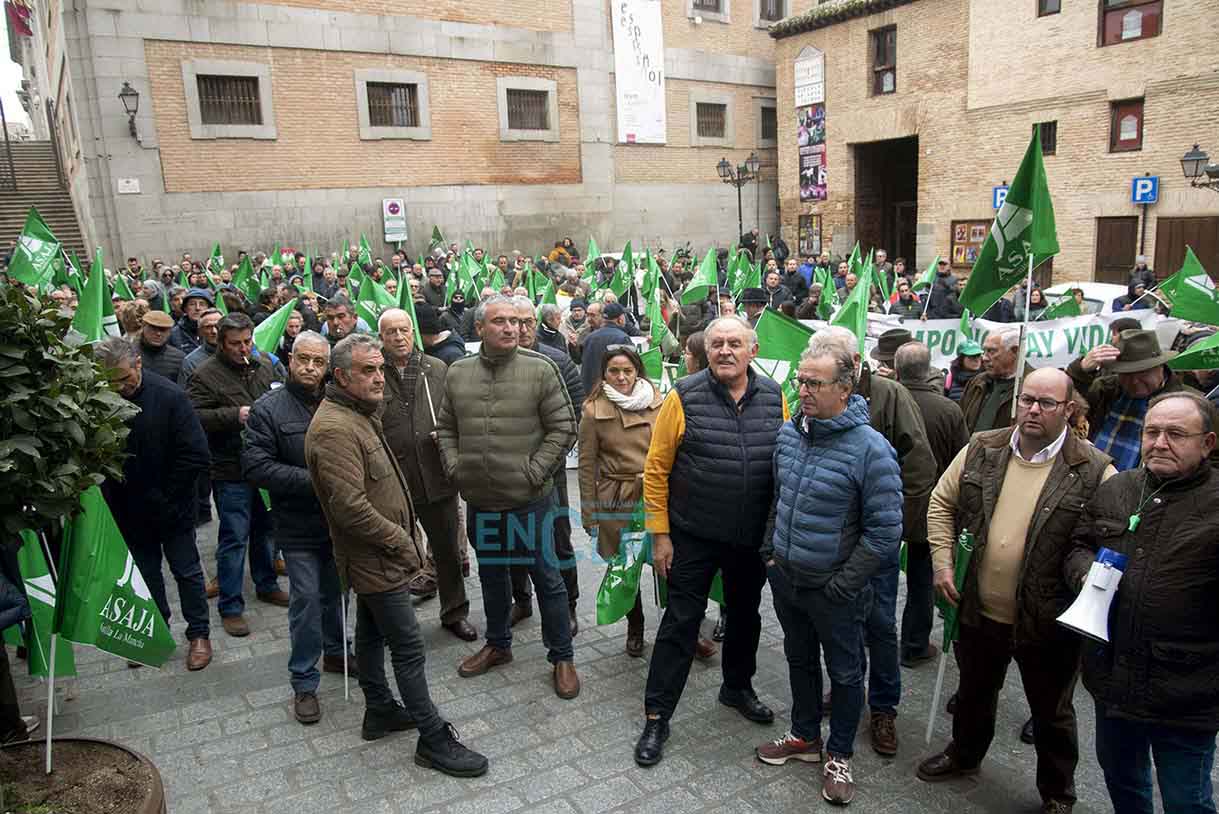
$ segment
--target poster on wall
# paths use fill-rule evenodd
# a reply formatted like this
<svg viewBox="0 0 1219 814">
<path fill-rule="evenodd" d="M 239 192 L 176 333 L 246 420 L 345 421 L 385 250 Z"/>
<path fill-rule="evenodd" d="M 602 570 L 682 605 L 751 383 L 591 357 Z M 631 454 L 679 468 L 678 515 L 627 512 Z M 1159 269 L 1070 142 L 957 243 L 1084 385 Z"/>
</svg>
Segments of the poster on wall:
<svg viewBox="0 0 1219 814">
<path fill-rule="evenodd" d="M 801 214 L 798 218 L 798 250 L 800 255 L 804 257 L 821 255 L 821 215 Z"/>
<path fill-rule="evenodd" d="M 802 202 L 827 200 L 827 161 L 825 137 L 825 105 L 821 102 L 796 109 L 797 118 L 800 198 Z"/>
<path fill-rule="evenodd" d="M 661 0 L 614 0 L 612 20 L 614 51 L 618 143 L 664 144 L 666 140 L 666 125 L 663 36 L 662 29 Z"/>
</svg>

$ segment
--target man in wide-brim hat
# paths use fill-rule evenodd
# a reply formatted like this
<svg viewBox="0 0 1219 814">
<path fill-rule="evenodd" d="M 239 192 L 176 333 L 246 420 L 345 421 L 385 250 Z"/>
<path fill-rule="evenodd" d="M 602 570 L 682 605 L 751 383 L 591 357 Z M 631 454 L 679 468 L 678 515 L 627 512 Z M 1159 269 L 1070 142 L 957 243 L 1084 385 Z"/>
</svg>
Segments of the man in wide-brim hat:
<svg viewBox="0 0 1219 814">
<path fill-rule="evenodd" d="M 1141 463 L 1140 442 L 1143 420 L 1151 398 L 1164 393 L 1193 390 L 1185 385 L 1180 375 L 1167 367 L 1166 363 L 1178 354 L 1161 348 L 1154 330 L 1128 329 L 1121 333 L 1117 345 L 1105 344 L 1094 347 L 1084 356 L 1071 363 L 1067 370 L 1076 387 L 1088 400 L 1091 430 L 1090 439 L 1096 447 L 1113 458 L 1115 467 L 1120 471 L 1136 468 Z"/>
<path fill-rule="evenodd" d="M 913 337 L 910 331 L 902 328 L 894 328 L 886 331 L 879 337 L 876 347 L 872 350 L 870 355 L 878 364 L 877 374 L 892 379 L 893 377 L 894 358 L 898 348 L 907 343 L 913 341 Z"/>
</svg>

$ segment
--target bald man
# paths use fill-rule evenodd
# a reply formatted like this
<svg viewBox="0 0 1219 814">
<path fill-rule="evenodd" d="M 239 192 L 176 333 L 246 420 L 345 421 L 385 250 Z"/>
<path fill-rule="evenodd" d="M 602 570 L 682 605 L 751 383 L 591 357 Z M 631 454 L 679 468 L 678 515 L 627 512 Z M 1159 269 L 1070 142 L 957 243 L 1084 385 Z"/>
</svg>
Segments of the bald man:
<svg viewBox="0 0 1219 814">
<path fill-rule="evenodd" d="M 1069 812 L 1075 801 L 1074 773 L 1078 758 L 1077 730 L 1072 698 L 1078 673 L 1081 639 L 1055 622 L 1071 602 L 1061 574 L 1080 512 L 1103 481 L 1115 473 L 1110 458 L 1070 433 L 1067 425 L 1076 408 L 1072 380 L 1061 371 L 1046 368 L 1031 373 L 1024 381 L 1017 402 L 1016 426 L 977 433 L 943 473 L 931 497 L 927 523 L 936 592 L 959 610 L 960 632 L 956 645 L 960 674 L 957 708 L 953 720 L 953 740 L 944 751 L 921 762 L 916 773 L 926 782 L 938 782 L 976 773 L 993 737 L 998 697 L 1013 655 L 1019 668 L 1033 720 L 1037 763 L 1036 784 L 1043 802 L 1042 811 Z M 956 529 L 966 529 L 974 535 L 975 546 L 963 586 L 953 585 Z"/>
</svg>

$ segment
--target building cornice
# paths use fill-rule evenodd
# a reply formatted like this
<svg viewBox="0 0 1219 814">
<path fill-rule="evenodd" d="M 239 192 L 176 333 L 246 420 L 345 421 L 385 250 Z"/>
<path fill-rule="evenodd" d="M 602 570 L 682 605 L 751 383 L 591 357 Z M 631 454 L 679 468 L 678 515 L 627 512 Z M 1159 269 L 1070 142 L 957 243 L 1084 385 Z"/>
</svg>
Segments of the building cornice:
<svg viewBox="0 0 1219 814">
<path fill-rule="evenodd" d="M 772 24 L 768 30 L 772 38 L 779 39 L 824 28 L 845 21 L 869 15 L 912 3 L 916 0 L 839 0 L 825 5 L 818 5 L 803 14 L 791 16 Z"/>
</svg>

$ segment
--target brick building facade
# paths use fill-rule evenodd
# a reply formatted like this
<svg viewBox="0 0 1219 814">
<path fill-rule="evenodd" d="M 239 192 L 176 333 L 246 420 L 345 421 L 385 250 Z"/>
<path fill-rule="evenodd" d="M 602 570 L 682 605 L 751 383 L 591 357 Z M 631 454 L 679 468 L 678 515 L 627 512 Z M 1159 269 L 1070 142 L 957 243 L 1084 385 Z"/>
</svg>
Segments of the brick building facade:
<svg viewBox="0 0 1219 814">
<path fill-rule="evenodd" d="M 745 187 L 744 223 L 772 233 L 778 228 L 774 139 L 764 140 L 760 117 L 775 110 L 774 44 L 758 15 L 762 0 L 683 0 L 659 0 L 663 24 L 667 130 L 663 146 L 617 142 L 611 0 L 531 0 L 509 3 L 394 0 L 79 0 L 39 0 L 36 38 L 39 65 L 27 68 L 60 116 L 56 132 L 86 243 L 103 245 L 109 258 L 166 256 L 183 250 L 204 256 L 218 239 L 226 255 L 283 238 L 314 250 L 331 249 L 361 231 L 382 251 L 381 199 L 405 198 L 411 252 L 424 248 L 433 223 L 448 234 L 499 250 L 541 251 L 559 237 L 596 238 L 604 250 L 617 249 L 628 239 L 649 245 L 727 245 L 737 237 L 737 192 L 717 178 L 716 164 L 723 156 L 738 164 L 755 150 L 763 161 L 762 183 Z M 710 147 L 690 135 L 694 99 L 714 98 L 726 105 L 725 136 Z M 411 87 L 409 103 L 398 98 L 395 127 L 379 127 L 368 100 L 389 85 Z M 540 102 L 544 132 L 513 130 L 506 107 L 509 98 Z M 241 121 L 222 125 L 205 109 L 218 93 L 251 99 Z M 125 81 L 141 95 L 134 139 L 117 95 Z M 237 83 L 209 85 L 215 75 Z M 701 11 L 709 2 L 723 13 Z"/>
<path fill-rule="evenodd" d="M 1161 276 L 1179 269 L 1185 243 L 1192 244 L 1212 274 L 1219 274 L 1219 195 L 1189 186 L 1179 161 L 1196 141 L 1219 151 L 1219 55 L 1211 46 L 1215 5 L 1207 0 L 1090 0 L 1060 3 L 1055 0 L 837 0 L 816 4 L 807 0 L 774 28 L 779 116 L 779 196 L 784 235 L 795 236 L 802 215 L 819 217 L 823 246 L 845 255 L 857 240 L 908 256 L 921 270 L 937 256 L 952 257 L 957 270 L 968 272 L 972 252 L 993 215 L 992 189 L 1012 179 L 1036 123 L 1053 123 L 1045 160 L 1062 251 L 1053 264 L 1053 280 L 1101 280 L 1123 283 L 1136 253 L 1148 254 Z M 802 201 L 796 128 L 795 63 L 814 49 L 824 54 L 824 123 L 827 175 L 825 200 Z M 1132 202 L 1132 179 L 1146 175 L 1159 176 L 1159 200 L 1145 210 Z"/>
</svg>

